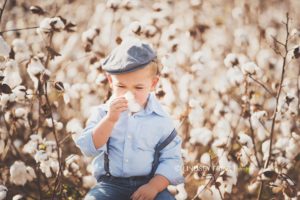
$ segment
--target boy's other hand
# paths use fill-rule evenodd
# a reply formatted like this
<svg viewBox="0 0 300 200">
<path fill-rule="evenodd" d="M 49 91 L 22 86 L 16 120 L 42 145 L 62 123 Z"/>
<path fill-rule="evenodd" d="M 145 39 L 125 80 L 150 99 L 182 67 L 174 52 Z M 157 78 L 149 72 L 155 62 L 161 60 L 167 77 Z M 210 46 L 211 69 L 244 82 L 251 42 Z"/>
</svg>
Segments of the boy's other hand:
<svg viewBox="0 0 300 200">
<path fill-rule="evenodd" d="M 120 113 L 128 109 L 128 103 L 125 97 L 117 97 L 111 101 L 109 105 L 108 113 L 107 114 L 107 119 L 113 122 L 115 122 L 119 119 Z"/>
<path fill-rule="evenodd" d="M 154 200 L 158 193 L 158 190 L 154 187 L 148 183 L 148 184 L 143 185 L 138 188 L 132 195 L 130 198 L 133 200 Z"/>
</svg>

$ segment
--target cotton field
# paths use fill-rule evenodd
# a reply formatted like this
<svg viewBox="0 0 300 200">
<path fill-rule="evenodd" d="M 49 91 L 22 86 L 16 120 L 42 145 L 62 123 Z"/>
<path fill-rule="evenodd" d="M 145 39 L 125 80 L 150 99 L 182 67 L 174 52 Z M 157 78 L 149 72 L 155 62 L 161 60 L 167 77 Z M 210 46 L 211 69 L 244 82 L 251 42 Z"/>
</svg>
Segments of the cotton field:
<svg viewBox="0 0 300 200">
<path fill-rule="evenodd" d="M 300 198 L 300 38 L 300 0 L 271 0 L 267 1 L 251 0 L 206 1 L 202 0 L 158 0 L 154 1 L 122 0 L 93 1 L 57 0 L 40 1 L 36 0 L 0 0 L 0 192 L 0 199 L 65 199 L 72 200 L 82 199 L 90 188 L 96 184 L 91 165 L 92 158 L 83 156 L 73 142 L 82 132 L 94 107 L 106 101 L 110 95 L 109 85 L 102 67 L 102 62 L 111 50 L 128 37 L 138 37 L 150 43 L 156 50 L 163 67 L 156 94 L 164 108 L 172 117 L 176 128 L 182 139 L 182 148 L 184 184 L 167 186 L 177 200 L 270 199 L 290 199 L 295 200 Z"/>
</svg>

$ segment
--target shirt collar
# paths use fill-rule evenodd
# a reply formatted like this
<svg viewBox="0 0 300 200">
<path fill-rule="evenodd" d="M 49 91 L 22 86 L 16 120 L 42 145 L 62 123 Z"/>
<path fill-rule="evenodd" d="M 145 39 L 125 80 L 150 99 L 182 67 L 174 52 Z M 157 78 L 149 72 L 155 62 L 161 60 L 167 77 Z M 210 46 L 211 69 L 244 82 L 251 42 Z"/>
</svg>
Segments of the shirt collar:
<svg viewBox="0 0 300 200">
<path fill-rule="evenodd" d="M 147 99 L 147 103 L 145 109 L 143 109 L 137 113 L 135 114 L 151 114 L 153 112 L 157 114 L 158 115 L 163 116 L 167 116 L 167 115 L 158 101 L 155 95 L 155 93 L 151 92 L 148 97 Z M 110 103 L 111 97 L 106 103 L 101 106 L 105 111 L 108 111 L 109 101 Z"/>
<path fill-rule="evenodd" d="M 159 115 L 162 116 L 166 116 L 166 114 L 163 109 L 159 102 L 158 101 L 155 95 L 155 93 L 151 92 L 148 97 L 147 103 L 145 108 L 145 112 L 146 114 L 150 114 L 150 113 L 154 112 Z"/>
</svg>

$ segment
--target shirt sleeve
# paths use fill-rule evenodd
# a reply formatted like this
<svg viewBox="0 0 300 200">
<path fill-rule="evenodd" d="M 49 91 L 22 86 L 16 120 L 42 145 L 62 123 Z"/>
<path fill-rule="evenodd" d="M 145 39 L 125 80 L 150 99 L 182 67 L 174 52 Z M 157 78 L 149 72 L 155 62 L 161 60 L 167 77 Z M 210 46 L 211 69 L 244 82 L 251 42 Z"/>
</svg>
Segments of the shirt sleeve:
<svg viewBox="0 0 300 200">
<path fill-rule="evenodd" d="M 163 176 L 167 178 L 169 181 L 171 185 L 177 185 L 181 183 L 184 183 L 184 178 L 182 174 L 182 169 L 183 161 L 181 155 L 181 146 L 182 140 L 181 138 L 178 134 L 165 148 L 161 150 L 161 154 L 159 159 L 159 163 L 157 169 L 155 173 Z"/>
<path fill-rule="evenodd" d="M 106 114 L 106 112 L 102 109 L 100 107 L 96 107 L 92 113 L 91 117 L 87 120 L 86 126 L 83 130 L 79 137 L 77 138 L 75 142 L 76 146 L 80 149 L 83 154 L 88 157 L 93 157 L 106 150 L 106 144 L 96 149 L 93 141 L 92 134 L 95 127 L 99 122 Z"/>
</svg>

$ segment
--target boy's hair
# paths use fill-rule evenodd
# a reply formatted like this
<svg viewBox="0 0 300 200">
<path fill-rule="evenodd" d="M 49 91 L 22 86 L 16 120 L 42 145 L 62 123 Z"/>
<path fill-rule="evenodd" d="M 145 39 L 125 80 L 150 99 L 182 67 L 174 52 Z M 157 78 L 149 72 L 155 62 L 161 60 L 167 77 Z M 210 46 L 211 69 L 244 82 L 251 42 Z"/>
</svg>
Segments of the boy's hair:
<svg viewBox="0 0 300 200">
<path fill-rule="evenodd" d="M 152 60 L 147 66 L 149 68 L 151 68 L 151 75 L 154 76 L 158 75 L 159 76 L 161 72 L 162 68 L 162 65 L 160 61 L 156 58 Z"/>
</svg>

